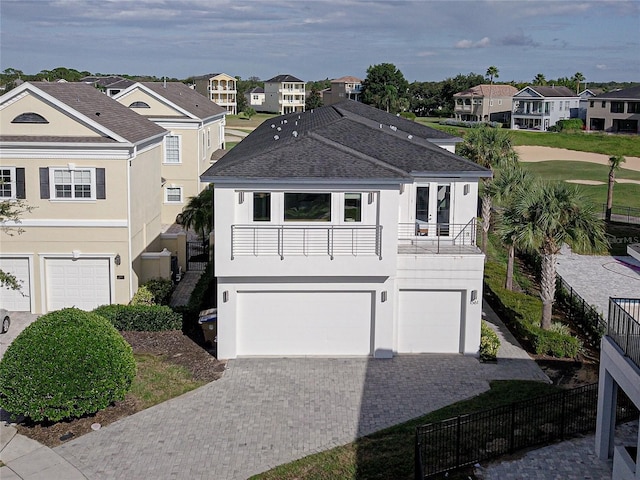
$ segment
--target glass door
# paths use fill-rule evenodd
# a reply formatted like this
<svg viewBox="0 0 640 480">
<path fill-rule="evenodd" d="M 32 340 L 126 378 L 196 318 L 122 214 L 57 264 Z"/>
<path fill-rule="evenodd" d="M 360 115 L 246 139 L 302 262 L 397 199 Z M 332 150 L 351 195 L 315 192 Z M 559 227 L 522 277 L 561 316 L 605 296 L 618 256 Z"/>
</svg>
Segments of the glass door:
<svg viewBox="0 0 640 480">
<path fill-rule="evenodd" d="M 451 187 L 448 185 L 438 185 L 437 190 L 437 211 L 438 235 L 443 236 L 450 236 L 450 220 L 451 212 L 450 193 Z"/>
<path fill-rule="evenodd" d="M 423 236 L 428 235 L 429 231 L 428 226 L 430 219 L 429 212 L 430 194 L 430 190 L 429 186 L 418 186 L 416 193 L 416 234 Z"/>
</svg>

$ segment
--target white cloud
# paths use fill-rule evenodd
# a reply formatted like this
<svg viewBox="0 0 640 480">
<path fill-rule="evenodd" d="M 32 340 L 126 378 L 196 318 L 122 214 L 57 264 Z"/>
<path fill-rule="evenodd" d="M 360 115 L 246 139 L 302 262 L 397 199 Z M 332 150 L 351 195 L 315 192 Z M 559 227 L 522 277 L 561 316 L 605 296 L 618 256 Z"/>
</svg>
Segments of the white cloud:
<svg viewBox="0 0 640 480">
<path fill-rule="evenodd" d="M 476 48 L 485 48 L 490 46 L 490 39 L 487 37 L 483 37 L 481 40 L 474 42 L 470 40 L 460 40 L 455 44 L 455 48 L 463 49 Z"/>
<path fill-rule="evenodd" d="M 599 70 L 607 70 L 607 65 L 603 64 L 596 64 L 596 68 Z"/>
</svg>

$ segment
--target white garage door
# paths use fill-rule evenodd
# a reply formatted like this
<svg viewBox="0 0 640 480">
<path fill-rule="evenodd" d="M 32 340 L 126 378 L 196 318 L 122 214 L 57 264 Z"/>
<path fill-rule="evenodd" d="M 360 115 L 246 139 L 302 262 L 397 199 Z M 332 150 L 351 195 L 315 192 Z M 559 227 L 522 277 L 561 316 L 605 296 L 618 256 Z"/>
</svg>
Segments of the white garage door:
<svg viewBox="0 0 640 480">
<path fill-rule="evenodd" d="M 456 353 L 461 351 L 461 322 L 463 293 L 461 291 L 401 290 L 399 294 L 398 339 L 398 353 Z"/>
<path fill-rule="evenodd" d="M 372 351 L 373 292 L 347 292 L 343 291 L 321 292 L 307 292 L 301 291 L 291 292 L 271 291 L 269 292 L 238 292 L 237 299 L 237 354 L 262 356 L 313 355 L 325 356 L 344 355 L 370 355 Z"/>
<path fill-rule="evenodd" d="M 51 311 L 69 307 L 74 307 L 85 310 L 92 310 L 98 306 L 110 303 L 110 281 L 109 260 L 85 258 L 75 259 L 50 259 L 45 259 L 46 267 L 47 311 Z"/>
<path fill-rule="evenodd" d="M 0 287 L 0 307 L 10 311 L 31 311 L 31 302 L 29 260 L 28 258 L 0 258 L 0 270 L 6 273 L 13 274 L 20 284 L 20 290 L 11 290 L 4 287 Z"/>
</svg>

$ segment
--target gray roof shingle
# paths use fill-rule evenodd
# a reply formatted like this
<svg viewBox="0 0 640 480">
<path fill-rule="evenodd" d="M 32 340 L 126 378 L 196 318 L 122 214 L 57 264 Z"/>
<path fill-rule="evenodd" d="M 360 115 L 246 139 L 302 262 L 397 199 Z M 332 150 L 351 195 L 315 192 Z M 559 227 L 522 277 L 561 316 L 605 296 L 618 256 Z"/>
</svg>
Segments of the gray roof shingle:
<svg viewBox="0 0 640 480">
<path fill-rule="evenodd" d="M 213 116 L 226 114 L 227 110 L 208 99 L 182 82 L 139 82 L 144 86 L 200 119 L 205 119 Z"/>
<path fill-rule="evenodd" d="M 266 82 L 272 83 L 291 82 L 303 82 L 303 81 L 292 75 L 288 74 L 282 74 L 274 77 L 270 79 L 265 81 Z"/>
<path fill-rule="evenodd" d="M 491 171 L 431 143 L 434 136 L 455 139 L 445 133 L 359 103 L 347 100 L 332 105 L 301 113 L 294 113 L 267 120 L 207 170 L 202 176 L 203 181 L 215 181 L 223 178 L 251 180 L 266 179 L 368 180 L 379 179 L 410 181 L 414 176 L 437 175 L 489 177 Z"/>
<path fill-rule="evenodd" d="M 599 99 L 603 98 L 608 99 L 623 99 L 636 100 L 640 99 L 640 86 L 636 86 L 628 88 L 612 91 L 604 93 L 598 93 L 595 98 Z"/>
</svg>

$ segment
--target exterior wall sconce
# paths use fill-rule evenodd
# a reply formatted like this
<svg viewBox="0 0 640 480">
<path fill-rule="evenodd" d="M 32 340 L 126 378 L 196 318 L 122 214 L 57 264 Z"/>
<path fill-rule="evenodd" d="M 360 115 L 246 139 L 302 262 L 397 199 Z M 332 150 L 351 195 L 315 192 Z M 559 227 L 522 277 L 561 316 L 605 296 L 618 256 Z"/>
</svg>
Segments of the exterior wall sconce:
<svg viewBox="0 0 640 480">
<path fill-rule="evenodd" d="M 229 298 L 229 292 L 227 291 L 223 291 L 223 302 L 228 302 Z"/>
<path fill-rule="evenodd" d="M 115 258 L 114 256 L 114 261 L 115 265 L 119 266 L 121 263 L 121 256 L 118 254 L 116 254 Z"/>
<path fill-rule="evenodd" d="M 383 303 L 387 301 L 387 291 L 382 291 L 381 294 L 381 302 Z"/>
<path fill-rule="evenodd" d="M 374 192 L 369 192 L 368 195 L 368 204 L 372 204 L 374 200 Z"/>
<path fill-rule="evenodd" d="M 464 187 L 464 195 L 466 195 L 470 193 L 470 186 L 469 184 L 465 184 Z"/>
<path fill-rule="evenodd" d="M 477 304 L 478 302 L 478 291 L 476 290 L 472 290 L 471 292 L 471 296 L 470 303 L 473 304 Z"/>
<path fill-rule="evenodd" d="M 243 204 L 244 202 L 244 192 L 240 191 L 242 192 L 239 192 L 239 204 Z"/>
</svg>

